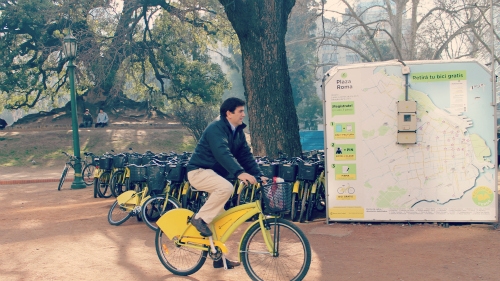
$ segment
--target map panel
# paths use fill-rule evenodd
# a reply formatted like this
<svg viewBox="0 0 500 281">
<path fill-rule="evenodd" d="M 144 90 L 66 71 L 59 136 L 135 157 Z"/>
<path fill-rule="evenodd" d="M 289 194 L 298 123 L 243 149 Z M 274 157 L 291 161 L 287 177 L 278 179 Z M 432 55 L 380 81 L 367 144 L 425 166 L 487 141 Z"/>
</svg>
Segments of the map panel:
<svg viewBox="0 0 500 281">
<path fill-rule="evenodd" d="M 411 68 L 408 77 L 402 74 L 402 64 L 395 62 L 386 62 L 335 67 L 328 72 L 323 83 L 325 107 L 325 139 L 329 220 L 433 221 L 497 221 L 497 216 L 496 121 L 489 71 L 475 61 L 432 62 L 417 61 L 405 63 Z M 416 112 L 405 116 L 416 116 L 416 130 L 408 133 L 416 135 L 416 143 L 398 143 L 398 123 L 405 119 L 398 119 L 398 105 L 400 101 L 416 101 Z M 404 86 L 408 79 L 409 87 Z"/>
</svg>

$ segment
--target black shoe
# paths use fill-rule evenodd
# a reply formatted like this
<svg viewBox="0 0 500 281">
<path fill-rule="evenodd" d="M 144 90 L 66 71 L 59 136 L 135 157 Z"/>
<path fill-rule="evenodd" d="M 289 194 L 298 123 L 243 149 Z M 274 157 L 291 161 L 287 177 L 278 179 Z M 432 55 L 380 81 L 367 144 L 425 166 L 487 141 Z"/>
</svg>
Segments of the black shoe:
<svg viewBox="0 0 500 281">
<path fill-rule="evenodd" d="M 209 228 L 207 224 L 200 218 L 197 219 L 193 217 L 191 220 L 191 224 L 199 231 L 202 236 L 207 237 L 212 236 L 212 232 Z"/>
<path fill-rule="evenodd" d="M 228 269 L 233 269 L 235 267 L 240 265 L 241 263 L 237 261 L 233 261 L 226 259 L 226 262 Z M 222 268 L 224 267 L 223 260 L 221 257 L 219 260 L 214 260 L 213 263 L 214 268 Z"/>
</svg>

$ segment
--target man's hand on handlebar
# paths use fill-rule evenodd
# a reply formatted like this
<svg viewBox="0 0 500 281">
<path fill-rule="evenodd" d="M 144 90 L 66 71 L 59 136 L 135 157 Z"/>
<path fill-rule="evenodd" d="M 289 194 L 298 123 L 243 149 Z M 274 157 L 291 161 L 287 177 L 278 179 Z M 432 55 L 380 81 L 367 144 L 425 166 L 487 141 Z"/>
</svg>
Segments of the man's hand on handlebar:
<svg viewBox="0 0 500 281">
<path fill-rule="evenodd" d="M 256 178 L 253 176 L 249 174 L 244 172 L 239 175 L 238 174 L 238 179 L 242 181 L 245 185 L 249 183 L 252 184 L 256 184 L 257 182 Z"/>
</svg>

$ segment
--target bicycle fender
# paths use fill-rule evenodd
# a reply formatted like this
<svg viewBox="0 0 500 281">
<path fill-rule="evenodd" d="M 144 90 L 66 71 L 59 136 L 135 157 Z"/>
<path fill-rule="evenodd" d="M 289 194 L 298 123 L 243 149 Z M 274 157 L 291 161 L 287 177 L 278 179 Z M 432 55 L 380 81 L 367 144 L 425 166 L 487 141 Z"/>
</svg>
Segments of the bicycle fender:
<svg viewBox="0 0 500 281">
<path fill-rule="evenodd" d="M 189 182 L 185 182 L 184 186 L 183 184 L 182 194 L 181 192 L 182 195 L 186 195 L 188 190 L 189 190 Z"/>
<path fill-rule="evenodd" d="M 317 182 L 314 182 L 314 183 L 311 188 L 311 194 L 317 193 L 316 192 L 317 186 Z"/>
<path fill-rule="evenodd" d="M 160 229 L 164 232 L 169 239 L 173 239 L 174 237 L 189 236 L 198 237 L 203 238 L 194 226 L 193 228 L 189 222 L 188 217 L 192 217 L 194 214 L 191 210 L 179 208 L 168 211 L 158 219 L 156 223 Z"/>
<path fill-rule="evenodd" d="M 137 201 L 137 197 L 135 198 L 136 200 L 134 201 L 131 200 L 132 198 L 136 196 L 136 192 L 132 190 L 130 190 L 124 192 L 117 197 L 117 200 L 119 204 L 129 203 L 132 204 L 136 204 L 140 203 L 135 201 Z"/>
<path fill-rule="evenodd" d="M 102 171 L 101 169 L 95 169 L 93 176 L 95 178 L 99 178 Z"/>
<path fill-rule="evenodd" d="M 300 181 L 296 181 L 293 186 L 292 194 L 293 193 L 298 193 L 300 184 Z"/>
</svg>

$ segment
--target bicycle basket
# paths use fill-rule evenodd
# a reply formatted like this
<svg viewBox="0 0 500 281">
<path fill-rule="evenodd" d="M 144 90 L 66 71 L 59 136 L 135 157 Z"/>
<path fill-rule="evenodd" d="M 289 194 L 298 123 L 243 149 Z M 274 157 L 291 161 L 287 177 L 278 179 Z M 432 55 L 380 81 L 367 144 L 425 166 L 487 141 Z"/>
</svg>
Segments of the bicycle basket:
<svg viewBox="0 0 500 281">
<path fill-rule="evenodd" d="M 314 181 L 316 178 L 318 174 L 318 169 L 319 165 L 317 164 L 300 163 L 298 167 L 298 171 L 297 178 L 301 180 Z"/>
<path fill-rule="evenodd" d="M 99 167 L 100 163 L 100 159 L 99 157 L 96 157 L 92 158 L 92 164 L 97 167 Z"/>
<path fill-rule="evenodd" d="M 145 182 L 147 178 L 147 173 L 146 166 L 138 166 L 134 164 L 132 165 L 128 165 L 127 167 L 129 168 L 130 172 L 130 182 Z"/>
<path fill-rule="evenodd" d="M 180 164 L 171 164 L 173 165 L 169 165 L 170 170 L 168 173 L 166 179 L 175 182 L 180 182 L 184 181 L 185 176 L 186 172 L 186 168 L 184 165 Z"/>
<path fill-rule="evenodd" d="M 146 165 L 147 175 L 147 182 L 148 186 L 151 191 L 162 191 L 165 187 L 166 182 L 165 175 L 165 166 L 163 165 L 148 165 L 147 167 Z"/>
<path fill-rule="evenodd" d="M 143 164 L 142 163 L 142 156 L 140 155 L 130 155 L 128 158 L 128 164 L 139 165 Z"/>
<path fill-rule="evenodd" d="M 297 172 L 297 165 L 293 164 L 280 164 L 279 167 L 279 177 L 284 179 L 284 181 L 289 182 L 293 182 L 296 180 Z"/>
<path fill-rule="evenodd" d="M 126 155 L 123 154 L 113 155 L 113 166 L 116 168 L 124 168 L 127 162 L 127 158 Z"/>
<path fill-rule="evenodd" d="M 167 161 L 169 157 L 169 155 L 165 153 L 160 153 L 155 155 L 158 160 L 163 161 Z"/>
<path fill-rule="evenodd" d="M 112 170 L 113 158 L 105 156 L 103 156 L 99 158 L 99 168 L 101 169 L 108 170 Z"/>
<path fill-rule="evenodd" d="M 272 178 L 276 176 L 278 176 L 278 165 L 272 164 L 260 164 L 259 167 L 265 177 Z"/>
<path fill-rule="evenodd" d="M 154 155 L 146 154 L 145 153 L 142 157 L 142 162 L 141 160 L 142 165 L 146 165 L 150 163 L 149 162 L 153 159 Z"/>
<path fill-rule="evenodd" d="M 262 196 L 262 207 L 264 215 L 274 215 L 282 213 L 286 213 L 290 211 L 291 205 L 291 192 L 292 190 L 290 182 L 281 182 L 277 183 L 271 183 L 261 186 Z"/>
</svg>

